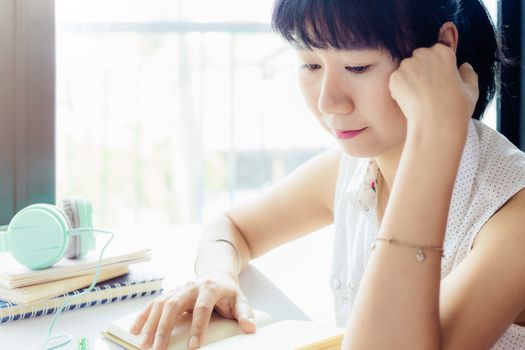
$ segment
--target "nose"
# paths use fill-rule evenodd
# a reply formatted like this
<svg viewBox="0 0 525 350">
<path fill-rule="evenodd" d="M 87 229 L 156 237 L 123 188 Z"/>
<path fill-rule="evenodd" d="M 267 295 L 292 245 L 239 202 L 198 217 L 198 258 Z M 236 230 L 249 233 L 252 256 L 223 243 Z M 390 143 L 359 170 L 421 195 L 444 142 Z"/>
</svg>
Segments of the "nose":
<svg viewBox="0 0 525 350">
<path fill-rule="evenodd" d="M 321 113 L 326 116 L 338 114 L 348 114 L 353 110 L 354 106 L 353 102 L 348 92 L 348 86 L 345 85 L 344 76 L 341 72 L 325 70 L 318 99 L 318 108 Z"/>
</svg>

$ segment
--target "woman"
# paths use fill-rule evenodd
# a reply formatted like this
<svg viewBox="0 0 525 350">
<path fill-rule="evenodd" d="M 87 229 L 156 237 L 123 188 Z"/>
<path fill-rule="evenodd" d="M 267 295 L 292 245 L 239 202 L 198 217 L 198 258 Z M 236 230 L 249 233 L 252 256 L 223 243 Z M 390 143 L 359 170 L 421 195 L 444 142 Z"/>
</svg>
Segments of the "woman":
<svg viewBox="0 0 525 350">
<path fill-rule="evenodd" d="M 237 273 L 248 261 L 279 245 L 335 222 L 336 228 L 332 280 L 338 326 L 347 327 L 342 349 L 525 349 L 525 332 L 519 316 L 525 305 L 525 261 L 521 253 L 525 248 L 525 231 L 522 216 L 525 206 L 525 156 L 501 135 L 478 122 L 495 92 L 495 73 L 500 54 L 493 26 L 483 5 L 477 0 L 394 0 L 372 1 L 346 0 L 277 0 L 273 16 L 273 26 L 295 48 L 300 61 L 299 82 L 306 102 L 322 126 L 339 141 L 342 151 L 330 151 L 312 159 L 257 200 L 233 208 L 206 226 L 196 264 L 197 279 L 151 302 L 139 316 L 131 332 L 147 331 L 144 348 L 164 349 L 177 314 L 193 310 L 192 330 L 188 345 L 191 350 L 201 345 L 213 309 L 226 317 L 237 319 L 244 332 L 255 332 L 251 308 L 239 288 Z"/>
</svg>

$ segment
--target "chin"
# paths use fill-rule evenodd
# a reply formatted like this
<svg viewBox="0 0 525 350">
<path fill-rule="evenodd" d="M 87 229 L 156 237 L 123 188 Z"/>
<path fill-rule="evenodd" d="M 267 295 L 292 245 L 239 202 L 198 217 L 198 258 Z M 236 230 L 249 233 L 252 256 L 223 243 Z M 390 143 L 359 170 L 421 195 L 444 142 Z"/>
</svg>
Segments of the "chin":
<svg viewBox="0 0 525 350">
<path fill-rule="evenodd" d="M 371 158 L 375 157 L 380 153 L 378 152 L 374 152 L 373 150 L 369 149 L 364 149 L 353 147 L 348 147 L 348 145 L 341 145 L 342 150 L 348 155 L 353 157 L 360 158 Z"/>
</svg>

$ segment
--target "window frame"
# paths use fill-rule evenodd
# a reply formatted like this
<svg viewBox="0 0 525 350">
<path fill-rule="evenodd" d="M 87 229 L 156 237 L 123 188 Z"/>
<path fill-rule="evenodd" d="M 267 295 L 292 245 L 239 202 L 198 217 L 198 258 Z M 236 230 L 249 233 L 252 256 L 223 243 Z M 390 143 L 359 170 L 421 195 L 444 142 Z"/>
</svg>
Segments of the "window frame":
<svg viewBox="0 0 525 350">
<path fill-rule="evenodd" d="M 500 97 L 497 102 L 497 129 L 504 135 L 515 145 L 522 150 L 525 150 L 525 89 L 522 88 L 522 82 L 525 81 L 525 70 L 521 58 L 525 53 L 525 45 L 522 45 L 523 35 L 525 31 L 525 6 L 523 6 L 523 1 L 507 0 L 500 0 L 498 3 L 498 27 L 502 33 L 502 40 L 506 48 L 505 54 L 516 63 L 502 68 L 499 75 L 502 85 L 500 89 Z"/>
<path fill-rule="evenodd" d="M 0 53 L 0 76 L 7 77 L 0 80 L 0 103 L 2 110 L 0 117 L 0 179 L 0 224 L 6 224 L 17 211 L 30 204 L 40 202 L 55 203 L 55 29 L 54 0 L 7 0 L 0 3 Z"/>
</svg>

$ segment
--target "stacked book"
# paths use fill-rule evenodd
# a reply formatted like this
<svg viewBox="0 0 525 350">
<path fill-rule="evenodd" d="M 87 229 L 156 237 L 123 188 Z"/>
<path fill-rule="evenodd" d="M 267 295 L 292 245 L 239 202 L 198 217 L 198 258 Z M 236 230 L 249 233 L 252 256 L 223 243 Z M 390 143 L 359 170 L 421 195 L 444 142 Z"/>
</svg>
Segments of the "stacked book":
<svg viewBox="0 0 525 350">
<path fill-rule="evenodd" d="M 7 254 L 0 256 L 0 324 L 8 322 L 50 314 L 57 310 L 66 298 L 79 294 L 90 286 L 95 275 L 99 252 L 92 252 L 78 260 L 63 259 L 52 267 L 44 270 L 33 271 L 22 266 Z M 129 252 L 108 249 L 107 257 L 103 258 L 101 262 L 101 272 L 96 286 L 88 293 L 78 298 L 74 298 L 64 311 L 94 306 L 159 293 L 162 289 L 162 278 L 153 273 L 154 269 L 150 266 L 151 253 L 149 249 L 136 250 Z"/>
</svg>

